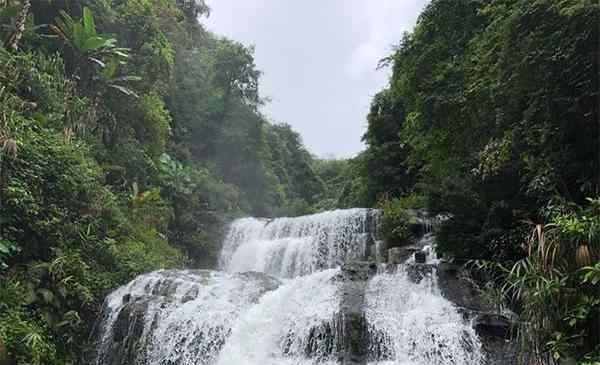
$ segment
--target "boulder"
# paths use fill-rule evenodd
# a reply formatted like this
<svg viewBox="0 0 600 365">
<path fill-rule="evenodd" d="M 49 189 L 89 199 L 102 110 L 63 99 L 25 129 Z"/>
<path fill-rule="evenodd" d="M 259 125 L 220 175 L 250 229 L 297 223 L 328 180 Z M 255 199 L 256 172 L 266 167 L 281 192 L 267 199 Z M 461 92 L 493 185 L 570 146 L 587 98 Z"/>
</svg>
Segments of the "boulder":
<svg viewBox="0 0 600 365">
<path fill-rule="evenodd" d="M 527 364 L 531 363 L 528 361 L 520 361 L 520 357 L 516 340 L 512 339 L 512 340 L 495 337 L 481 337 L 482 348 L 485 358 L 485 365 L 515 365 L 523 363 Z"/>
<path fill-rule="evenodd" d="M 133 364 L 137 361 L 141 361 L 145 356 L 145 345 L 143 336 L 144 324 L 144 316 L 150 303 L 154 300 L 150 298 L 146 298 L 135 301 L 128 302 L 119 313 L 114 329 L 112 340 L 110 344 L 110 351 L 106 352 L 107 357 L 105 360 L 107 364 L 121 365 L 122 364 Z"/>
</svg>

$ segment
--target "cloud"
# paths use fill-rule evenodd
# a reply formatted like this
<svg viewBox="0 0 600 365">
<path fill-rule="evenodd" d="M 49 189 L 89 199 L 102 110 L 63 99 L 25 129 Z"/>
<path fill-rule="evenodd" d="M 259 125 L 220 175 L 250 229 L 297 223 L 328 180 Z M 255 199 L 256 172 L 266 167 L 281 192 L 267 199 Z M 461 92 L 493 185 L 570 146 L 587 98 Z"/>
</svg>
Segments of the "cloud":
<svg viewBox="0 0 600 365">
<path fill-rule="evenodd" d="M 264 72 L 261 84 L 262 95 L 272 98 L 272 102 L 264 107 L 263 112 L 274 121 L 289 123 L 302 135 L 305 143 L 312 152 L 322 156 L 351 157 L 364 148 L 360 140 L 366 125 L 365 119 L 372 96 L 383 87 L 387 81 L 389 70 L 375 71 L 379 59 L 390 54 L 393 45 L 398 43 L 404 31 L 411 30 L 427 0 L 216 0 L 208 2 L 212 9 L 211 18 L 202 20 L 214 32 L 256 47 L 255 57 L 258 68 Z"/>
</svg>

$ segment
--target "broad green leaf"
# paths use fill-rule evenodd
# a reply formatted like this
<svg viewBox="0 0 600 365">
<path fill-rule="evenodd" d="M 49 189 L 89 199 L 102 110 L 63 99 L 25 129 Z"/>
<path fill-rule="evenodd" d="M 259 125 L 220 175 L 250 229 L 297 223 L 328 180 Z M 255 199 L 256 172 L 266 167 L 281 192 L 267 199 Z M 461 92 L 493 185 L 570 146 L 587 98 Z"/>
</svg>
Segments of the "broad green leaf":
<svg viewBox="0 0 600 365">
<path fill-rule="evenodd" d="M 96 29 L 92 12 L 88 7 L 84 7 L 83 12 L 83 23 L 85 30 L 86 34 L 89 36 L 96 35 Z"/>
<path fill-rule="evenodd" d="M 83 49 L 81 50 L 87 53 L 87 52 L 94 51 L 99 49 L 105 46 L 106 42 L 107 41 L 103 38 L 99 36 L 94 36 L 86 39 L 83 44 Z"/>
</svg>

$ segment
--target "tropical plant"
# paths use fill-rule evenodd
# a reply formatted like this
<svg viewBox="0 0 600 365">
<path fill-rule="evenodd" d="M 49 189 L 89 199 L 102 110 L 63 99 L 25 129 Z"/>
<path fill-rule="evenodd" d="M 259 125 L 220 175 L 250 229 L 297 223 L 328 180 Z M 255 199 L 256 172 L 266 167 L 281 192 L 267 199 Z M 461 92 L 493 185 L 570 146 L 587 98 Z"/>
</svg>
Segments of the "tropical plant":
<svg viewBox="0 0 600 365">
<path fill-rule="evenodd" d="M 76 52 L 87 60 L 95 63 L 103 67 L 106 66 L 102 59 L 107 58 L 118 58 L 125 59 L 129 57 L 128 49 L 117 47 L 117 42 L 115 38 L 106 37 L 98 34 L 96 28 L 92 12 L 88 7 L 84 7 L 83 12 L 83 16 L 80 22 L 76 21 L 68 14 L 64 11 L 60 11 L 61 17 L 56 19 L 56 25 L 50 25 L 51 29 Z"/>
<path fill-rule="evenodd" d="M 540 364 L 554 364 L 566 358 L 575 358 L 582 361 L 599 355 L 600 345 L 600 266 L 600 215 L 598 211 L 597 200 L 590 200 L 590 205 L 584 209 L 573 208 L 563 205 L 553 207 L 547 215 L 550 222 L 546 224 L 531 224 L 532 229 L 529 238 L 522 244 L 526 257 L 514 263 L 478 262 L 477 267 L 494 274 L 494 281 L 502 283 L 501 287 L 505 295 L 522 316 L 518 327 L 524 353 L 535 358 Z"/>
<path fill-rule="evenodd" d="M 118 65 L 123 65 L 129 57 L 129 48 L 118 47 L 116 39 L 98 34 L 92 12 L 88 7 L 84 7 L 81 21 L 77 21 L 64 11 L 60 11 L 60 18 L 55 19 L 56 25 L 49 26 L 74 52 L 74 72 L 84 84 L 93 80 L 99 81 L 107 87 L 114 89 L 128 96 L 136 96 L 135 92 L 125 86 L 124 83 L 132 81 L 139 81 L 140 77 L 128 75 L 118 76 Z M 88 72 L 94 64 L 100 68 L 102 72 L 96 73 Z"/>
</svg>

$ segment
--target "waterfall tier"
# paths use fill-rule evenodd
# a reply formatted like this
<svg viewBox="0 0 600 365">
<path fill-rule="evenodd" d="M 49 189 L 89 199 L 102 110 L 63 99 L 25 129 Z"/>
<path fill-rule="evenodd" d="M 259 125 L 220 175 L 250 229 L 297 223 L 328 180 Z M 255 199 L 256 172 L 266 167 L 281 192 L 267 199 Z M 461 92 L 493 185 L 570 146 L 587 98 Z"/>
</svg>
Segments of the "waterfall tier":
<svg viewBox="0 0 600 365">
<path fill-rule="evenodd" d="M 481 344 L 471 324 L 455 306 L 439 293 L 434 266 L 424 265 L 415 273 L 415 265 L 400 265 L 385 269 L 364 261 L 376 245 L 377 211 L 365 209 L 350 209 L 294 218 L 265 219 L 245 218 L 233 222 L 224 241 L 220 259 L 220 271 L 161 271 L 143 275 L 107 296 L 98 330 L 96 365 L 307 365 L 333 364 L 442 365 L 483 365 Z"/>
<path fill-rule="evenodd" d="M 378 216 L 377 210 L 363 209 L 350 209 L 330 211 L 318 214 L 291 218 L 281 218 L 270 220 L 251 218 L 240 219 L 233 222 L 226 237 L 220 258 L 219 268 L 228 272 L 258 271 L 279 277 L 289 278 L 312 273 L 316 271 L 338 267 L 343 261 L 364 260 L 369 246 L 374 243 Z"/>
</svg>

